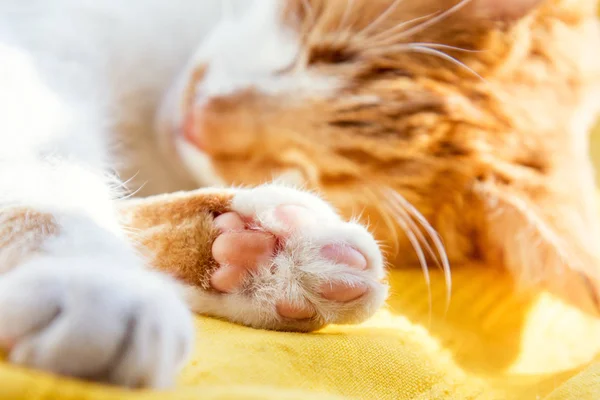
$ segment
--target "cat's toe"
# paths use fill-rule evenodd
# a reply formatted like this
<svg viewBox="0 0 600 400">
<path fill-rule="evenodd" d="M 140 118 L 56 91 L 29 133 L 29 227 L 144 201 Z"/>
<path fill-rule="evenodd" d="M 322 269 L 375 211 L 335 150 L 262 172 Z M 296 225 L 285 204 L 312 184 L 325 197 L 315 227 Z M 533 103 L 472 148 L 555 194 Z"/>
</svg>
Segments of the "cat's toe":
<svg viewBox="0 0 600 400">
<path fill-rule="evenodd" d="M 347 303 L 358 299 L 367 293 L 369 289 L 368 285 L 363 282 L 357 282 L 351 283 L 343 281 L 325 280 L 319 287 L 315 294 L 320 295 L 323 300 L 327 300 L 339 303 Z M 365 270 L 367 266 L 366 260 L 362 254 L 356 250 L 346 245 L 340 244 L 327 245 L 319 251 L 324 260 L 327 260 L 337 265 L 341 265 L 360 270 Z M 295 304 L 284 300 L 277 304 L 277 311 L 282 317 L 290 319 L 305 319 L 313 317 L 318 313 L 312 304 L 307 303 L 302 305 Z"/>
<path fill-rule="evenodd" d="M 0 279 L 0 348 L 7 351 L 9 360 L 14 363 L 74 377 L 131 387 L 166 388 L 172 384 L 176 374 L 191 350 L 194 332 L 190 313 L 167 282 L 161 278 L 142 270 L 93 259 L 75 257 L 70 259 L 47 257 L 9 272 Z"/>
<path fill-rule="evenodd" d="M 276 237 L 270 233 L 246 229 L 241 218 L 236 213 L 229 213 L 219 216 L 215 221 L 215 225 L 223 232 L 216 238 L 212 248 L 213 257 L 221 267 L 213 273 L 211 280 L 211 286 L 222 293 L 230 293 L 239 288 L 251 273 L 261 267 L 268 265 L 275 252 L 276 244 Z"/>
<path fill-rule="evenodd" d="M 387 285 L 382 282 L 384 275 L 383 258 L 375 241 L 365 228 L 359 224 L 343 222 L 325 202 L 309 194 L 275 186 L 266 186 L 259 189 L 241 192 L 245 202 L 234 199 L 234 210 L 216 218 L 214 223 L 220 233 L 213 245 L 213 257 L 220 266 L 211 276 L 212 287 L 225 295 L 232 294 L 241 301 L 252 302 L 260 317 L 249 324 L 263 328 L 298 330 L 313 330 L 329 323 L 357 323 L 367 318 L 382 305 L 387 295 Z"/>
</svg>

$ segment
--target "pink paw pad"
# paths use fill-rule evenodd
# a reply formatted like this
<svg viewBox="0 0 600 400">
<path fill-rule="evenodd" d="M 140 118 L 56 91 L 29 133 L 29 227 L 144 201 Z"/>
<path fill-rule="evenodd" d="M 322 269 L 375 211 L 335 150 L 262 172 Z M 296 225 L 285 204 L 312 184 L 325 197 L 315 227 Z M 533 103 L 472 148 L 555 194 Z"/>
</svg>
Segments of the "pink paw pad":
<svg viewBox="0 0 600 400">
<path fill-rule="evenodd" d="M 213 258 L 222 266 L 212 274 L 211 283 L 213 288 L 222 293 L 231 293 L 239 289 L 250 273 L 261 268 L 272 268 L 272 261 L 286 239 L 286 233 L 277 235 L 262 229 L 256 229 L 257 221 L 246 221 L 236 213 L 230 212 L 217 217 L 213 223 L 221 233 L 212 245 Z M 349 245 L 336 243 L 324 245 L 320 250 L 320 257 L 339 265 L 344 265 L 352 269 L 363 271 L 368 268 L 368 261 L 361 252 Z M 286 232 L 291 233 L 305 226 L 319 224 L 317 216 L 304 206 L 284 205 L 276 208 L 273 214 L 279 223 L 286 228 Z M 332 302 L 347 303 L 360 298 L 368 291 L 367 284 L 350 284 L 332 281 L 320 285 L 319 295 Z M 276 306 L 277 311 L 282 317 L 297 320 L 309 319 L 316 315 L 316 309 L 307 300 L 300 305 L 279 301 Z"/>
</svg>

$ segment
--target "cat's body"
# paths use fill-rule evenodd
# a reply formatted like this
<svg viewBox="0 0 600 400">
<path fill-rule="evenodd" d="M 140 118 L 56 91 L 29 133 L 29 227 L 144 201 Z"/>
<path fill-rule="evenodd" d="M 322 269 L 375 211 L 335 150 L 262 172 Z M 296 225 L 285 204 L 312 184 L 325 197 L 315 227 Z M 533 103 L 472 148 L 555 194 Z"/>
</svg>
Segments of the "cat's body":
<svg viewBox="0 0 600 400">
<path fill-rule="evenodd" d="M 277 186 L 264 186 L 254 190 L 219 189 L 114 203 L 122 184 L 106 171 L 116 171 L 143 195 L 191 189 L 199 185 L 262 184 L 274 178 L 318 189 L 348 218 L 365 209 L 377 238 L 393 246 L 391 259 L 399 266 L 436 260 L 447 269 L 446 253 L 433 228 L 441 233 L 451 262 L 481 261 L 506 267 L 529 284 L 538 283 L 586 309 L 597 310 L 600 282 L 595 245 L 598 233 L 586 132 L 600 106 L 600 61 L 591 48 L 600 44 L 592 1 L 480 0 L 232 1 L 152 0 L 85 2 L 74 0 L 32 1 L 0 1 L 0 270 L 8 273 L 0 278 L 0 345 L 9 349 L 12 361 L 73 375 L 135 386 L 166 386 L 188 350 L 192 330 L 188 314 L 173 284 L 143 268 L 150 264 L 170 272 L 193 289 L 185 289 L 194 310 L 253 326 L 276 329 L 313 330 L 327 323 L 359 322 L 373 313 L 386 297 L 381 254 L 372 236 L 361 225 L 343 222 L 328 205 L 312 195 Z"/>
<path fill-rule="evenodd" d="M 168 387 L 178 368 L 189 353 L 193 332 L 189 311 L 182 301 L 182 294 L 195 311 L 262 328 L 308 331 L 332 322 L 349 323 L 360 321 L 373 313 L 386 297 L 381 253 L 371 235 L 359 224 L 343 222 L 328 205 L 312 195 L 276 186 L 264 186 L 256 191 L 223 189 L 126 204 L 113 201 L 127 192 L 124 181 L 134 177 L 146 193 L 161 193 L 198 187 L 155 127 L 163 98 L 207 32 L 222 19 L 223 2 L 121 1 L 86 2 L 59 0 L 0 3 L 0 70 L 0 271 L 0 346 L 9 352 L 10 361 L 65 374 L 130 386 Z M 179 286 L 149 269 L 150 265 L 167 270 L 192 287 Z M 228 4 L 241 13 L 249 1 Z"/>
</svg>

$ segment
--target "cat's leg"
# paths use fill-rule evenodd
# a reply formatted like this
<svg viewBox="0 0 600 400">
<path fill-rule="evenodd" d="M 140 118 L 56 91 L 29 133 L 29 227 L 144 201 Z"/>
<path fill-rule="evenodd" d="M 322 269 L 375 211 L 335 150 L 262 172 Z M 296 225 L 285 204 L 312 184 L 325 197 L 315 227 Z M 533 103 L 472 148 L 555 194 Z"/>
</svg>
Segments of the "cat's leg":
<svg viewBox="0 0 600 400">
<path fill-rule="evenodd" d="M 146 269 L 146 262 L 137 252 L 121 228 L 114 206 L 111 185 L 93 160 L 103 158 L 96 131 L 101 126 L 96 119 L 70 107 L 41 81 L 26 58 L 0 45 L 0 159 L 0 350 L 6 351 L 10 362 L 62 374 L 135 387 L 165 387 L 171 384 L 180 365 L 189 352 L 193 338 L 193 327 L 190 313 L 169 279 Z"/>
<path fill-rule="evenodd" d="M 592 183 L 586 191 L 575 197 L 552 194 L 548 190 L 540 191 L 536 197 L 528 196 L 522 191 L 516 192 L 510 187 L 489 183 L 483 183 L 477 186 L 477 193 L 482 201 L 483 218 L 481 222 L 480 251 L 485 260 L 492 265 L 503 265 L 514 275 L 518 284 L 525 289 L 535 287 L 544 289 L 587 311 L 596 314 L 600 312 L 600 258 L 597 221 L 595 206 L 588 207 L 586 203 L 593 200 L 595 195 Z"/>
<path fill-rule="evenodd" d="M 278 185 L 266 185 L 251 189 L 205 189 L 194 192 L 160 196 L 124 203 L 122 210 L 125 220 L 133 227 L 136 240 L 155 255 L 155 265 L 190 285 L 187 291 L 188 299 L 195 311 L 255 327 L 280 330 L 311 331 L 330 323 L 358 323 L 372 315 L 385 301 L 388 289 L 384 279 L 384 263 L 379 247 L 371 235 L 361 224 L 343 221 L 329 205 L 314 195 Z"/>
</svg>

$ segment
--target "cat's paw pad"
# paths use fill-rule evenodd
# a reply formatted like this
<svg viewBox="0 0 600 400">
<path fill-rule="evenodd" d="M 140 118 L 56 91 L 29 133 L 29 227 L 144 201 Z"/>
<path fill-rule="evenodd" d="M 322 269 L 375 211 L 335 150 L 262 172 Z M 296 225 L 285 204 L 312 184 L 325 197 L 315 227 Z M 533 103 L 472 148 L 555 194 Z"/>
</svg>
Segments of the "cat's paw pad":
<svg viewBox="0 0 600 400">
<path fill-rule="evenodd" d="M 317 329 L 327 323 L 356 323 L 368 318 L 381 306 L 387 296 L 387 286 L 383 281 L 384 276 L 383 259 L 379 248 L 372 236 L 361 224 L 343 222 L 325 202 L 310 194 L 279 186 L 269 185 L 242 191 L 232 200 L 232 211 L 218 216 L 214 223 L 221 232 L 213 244 L 213 256 L 220 266 L 212 275 L 211 284 L 217 290 L 242 302 L 250 302 L 254 310 L 242 320 L 256 327 L 305 331 Z"/>
<path fill-rule="evenodd" d="M 164 388 L 171 385 L 182 363 L 188 356 L 193 339 L 193 327 L 190 313 L 171 287 L 159 277 L 142 270 L 130 270 L 128 265 L 121 266 L 105 261 L 75 258 L 42 258 L 8 273 L 0 278 L 0 346 L 8 351 L 9 360 L 14 363 L 63 375 L 132 387 Z"/>
</svg>

